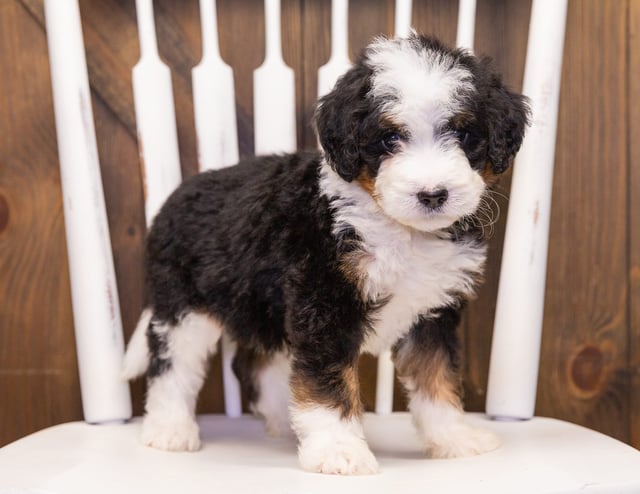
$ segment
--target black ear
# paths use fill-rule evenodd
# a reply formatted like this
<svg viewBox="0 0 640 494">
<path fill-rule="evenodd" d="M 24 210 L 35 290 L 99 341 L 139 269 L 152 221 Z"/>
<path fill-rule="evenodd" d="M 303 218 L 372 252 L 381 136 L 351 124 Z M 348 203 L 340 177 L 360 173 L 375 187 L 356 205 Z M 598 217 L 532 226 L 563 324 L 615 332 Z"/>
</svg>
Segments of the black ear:
<svg viewBox="0 0 640 494">
<path fill-rule="evenodd" d="M 340 78 L 331 92 L 320 99 L 315 111 L 314 122 L 317 134 L 328 163 L 343 179 L 349 182 L 357 177 L 361 166 L 359 139 L 360 122 L 368 110 L 368 103 L 367 98 L 372 70 L 365 66 L 360 61 Z"/>
<path fill-rule="evenodd" d="M 488 155 L 494 174 L 500 174 L 507 170 L 520 147 L 529 121 L 530 111 L 527 98 L 520 94 L 512 92 L 505 87 L 497 74 L 492 74 L 489 85 L 486 106 L 487 119 L 489 134 Z"/>
</svg>

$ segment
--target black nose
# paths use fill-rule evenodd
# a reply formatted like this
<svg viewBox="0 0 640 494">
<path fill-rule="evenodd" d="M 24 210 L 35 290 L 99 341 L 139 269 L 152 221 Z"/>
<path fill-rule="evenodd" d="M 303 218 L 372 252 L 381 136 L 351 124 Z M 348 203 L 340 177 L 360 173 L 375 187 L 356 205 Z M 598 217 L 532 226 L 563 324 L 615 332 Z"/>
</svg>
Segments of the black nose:
<svg viewBox="0 0 640 494">
<path fill-rule="evenodd" d="M 422 191 L 417 194 L 419 202 L 429 209 L 435 209 L 442 206 L 447 200 L 448 196 L 448 191 L 445 189 L 440 189 L 433 191 Z"/>
</svg>

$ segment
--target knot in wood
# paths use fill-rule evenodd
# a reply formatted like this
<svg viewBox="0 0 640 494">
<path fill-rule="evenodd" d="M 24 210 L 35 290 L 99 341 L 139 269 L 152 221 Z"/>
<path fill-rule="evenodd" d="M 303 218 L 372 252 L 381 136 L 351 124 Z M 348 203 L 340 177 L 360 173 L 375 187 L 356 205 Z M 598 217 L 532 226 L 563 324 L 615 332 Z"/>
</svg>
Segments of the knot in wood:
<svg viewBox="0 0 640 494">
<path fill-rule="evenodd" d="M 592 345 L 585 345 L 575 354 L 570 362 L 570 376 L 572 384 L 579 390 L 579 394 L 591 396 L 597 394 L 601 388 L 604 380 L 605 355 L 600 348 Z"/>
</svg>

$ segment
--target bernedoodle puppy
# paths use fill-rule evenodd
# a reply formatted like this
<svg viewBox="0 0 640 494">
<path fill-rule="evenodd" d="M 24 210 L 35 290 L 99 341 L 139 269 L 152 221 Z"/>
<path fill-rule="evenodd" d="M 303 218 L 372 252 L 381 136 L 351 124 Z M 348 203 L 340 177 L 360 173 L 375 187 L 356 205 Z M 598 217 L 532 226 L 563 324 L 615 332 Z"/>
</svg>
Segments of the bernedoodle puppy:
<svg viewBox="0 0 640 494">
<path fill-rule="evenodd" d="M 378 465 L 364 438 L 357 367 L 360 354 L 392 348 L 398 377 L 404 385 L 417 432 L 428 456 L 441 458 L 474 455 L 497 448 L 499 441 L 491 432 L 470 427 L 463 419 L 455 331 L 463 307 L 482 277 L 486 254 L 483 226 L 490 186 L 510 165 L 521 144 L 530 113 L 524 97 L 507 89 L 487 59 L 478 59 L 465 50 L 447 48 L 437 40 L 412 33 L 408 38 L 375 40 L 317 107 L 314 120 L 322 151 L 252 158 L 223 170 L 205 172 L 186 180 L 167 200 L 149 230 L 146 253 L 147 303 L 127 351 L 124 374 L 130 379 L 146 371 L 148 384 L 142 439 L 145 444 L 167 450 L 196 450 L 200 441 L 195 415 L 196 398 L 204 379 L 207 361 L 224 331 L 238 344 L 234 367 L 255 412 L 265 418 L 267 431 L 278 434 L 292 427 L 298 439 L 300 465 L 308 471 L 361 475 L 378 471 Z"/>
</svg>

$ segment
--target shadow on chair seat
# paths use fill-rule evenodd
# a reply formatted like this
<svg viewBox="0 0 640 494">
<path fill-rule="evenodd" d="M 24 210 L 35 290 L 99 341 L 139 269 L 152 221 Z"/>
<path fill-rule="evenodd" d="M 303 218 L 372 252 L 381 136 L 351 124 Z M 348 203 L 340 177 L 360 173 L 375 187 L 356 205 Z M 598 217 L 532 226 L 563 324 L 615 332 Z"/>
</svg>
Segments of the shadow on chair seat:
<svg viewBox="0 0 640 494">
<path fill-rule="evenodd" d="M 585 428 L 553 419 L 539 418 L 524 422 L 494 422 L 479 414 L 468 414 L 469 423 L 493 429 L 505 443 L 498 450 L 476 457 L 451 460 L 424 459 L 408 413 L 397 413 L 389 415 L 366 414 L 365 429 L 368 440 L 380 463 L 380 475 L 361 477 L 327 476 L 302 472 L 297 463 L 294 437 L 272 438 L 265 436 L 262 421 L 246 416 L 236 419 L 215 415 L 200 416 L 203 446 L 197 453 L 169 453 L 145 447 L 139 443 L 140 423 L 138 419 L 123 425 L 92 426 L 81 422 L 59 425 L 31 435 L 0 450 L 0 463 L 4 470 L 0 475 L 0 492 L 101 493 L 151 492 L 158 494 L 165 492 L 186 494 L 199 492 L 242 493 L 287 493 L 296 494 L 353 492 L 380 493 L 536 493 L 610 492 L 640 493 L 640 453 L 625 444 Z"/>
</svg>

